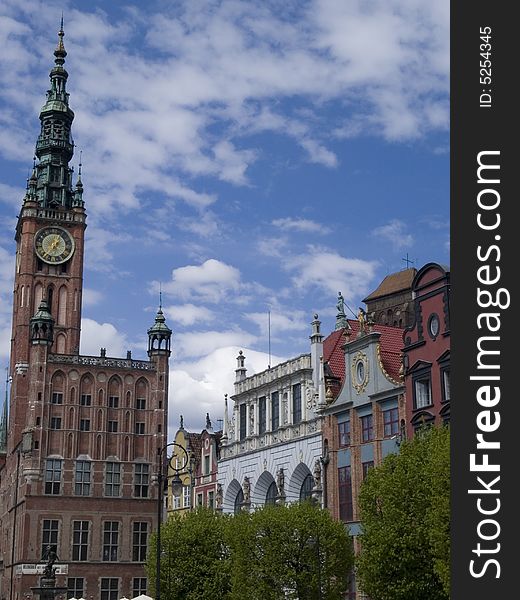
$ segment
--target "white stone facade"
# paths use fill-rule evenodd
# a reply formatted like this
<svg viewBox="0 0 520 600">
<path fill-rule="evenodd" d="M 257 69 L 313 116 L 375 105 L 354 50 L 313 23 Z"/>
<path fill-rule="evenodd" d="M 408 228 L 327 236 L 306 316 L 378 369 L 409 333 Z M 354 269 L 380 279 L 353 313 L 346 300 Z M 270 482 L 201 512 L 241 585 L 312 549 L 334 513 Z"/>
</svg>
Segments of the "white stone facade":
<svg viewBox="0 0 520 600">
<path fill-rule="evenodd" d="M 302 493 L 308 496 L 311 492 L 321 502 L 321 485 L 320 480 L 322 447 L 321 418 L 315 411 L 318 398 L 318 391 L 313 380 L 313 362 L 310 354 L 304 354 L 247 378 L 244 363 L 245 358 L 241 353 L 238 358 L 237 379 L 230 414 L 226 411 L 220 459 L 218 465 L 218 481 L 222 486 L 222 510 L 230 514 L 241 508 L 252 509 L 262 506 L 268 502 L 299 502 Z"/>
</svg>

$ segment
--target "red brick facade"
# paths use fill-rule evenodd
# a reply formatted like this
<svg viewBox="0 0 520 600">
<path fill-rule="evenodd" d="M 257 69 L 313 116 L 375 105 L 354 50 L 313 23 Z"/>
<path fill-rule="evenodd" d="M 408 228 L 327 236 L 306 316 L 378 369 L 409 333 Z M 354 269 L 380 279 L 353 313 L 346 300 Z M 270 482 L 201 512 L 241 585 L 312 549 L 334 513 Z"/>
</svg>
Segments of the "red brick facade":
<svg viewBox="0 0 520 600">
<path fill-rule="evenodd" d="M 408 435 L 413 436 L 415 430 L 422 425 L 432 424 L 437 425 L 448 422 L 450 417 L 450 269 L 434 263 L 428 263 L 419 270 L 412 284 L 415 306 L 415 321 L 403 334 L 404 346 L 403 353 L 407 406 L 406 422 Z"/>
<path fill-rule="evenodd" d="M 103 348 L 97 357 L 79 355 L 83 274 L 84 234 L 87 220 L 81 197 L 82 184 L 71 202 L 70 178 L 61 183 L 51 182 L 49 195 L 33 174 L 18 218 L 10 370 L 11 383 L 6 457 L 0 461 L 0 600 L 22 600 L 38 582 L 35 566 L 43 567 L 42 554 L 48 544 L 57 546 L 57 586 L 71 586 L 71 594 L 91 600 L 99 600 L 103 586 L 117 586 L 118 597 L 130 597 L 146 591 L 144 564 L 149 537 L 157 525 L 156 475 L 158 450 L 166 441 L 170 334 L 160 310 L 149 333 L 148 360 L 107 357 Z M 47 243 L 59 247 L 59 235 L 69 243 L 69 257 L 44 260 L 37 255 L 38 236 L 48 235 Z M 58 152 L 45 164 L 44 157 L 34 170 L 53 169 L 56 161 L 65 159 Z M 53 69 L 52 73 L 63 78 L 63 70 Z M 56 57 L 65 56 L 59 45 Z M 49 197 L 66 199 L 60 204 Z"/>
</svg>

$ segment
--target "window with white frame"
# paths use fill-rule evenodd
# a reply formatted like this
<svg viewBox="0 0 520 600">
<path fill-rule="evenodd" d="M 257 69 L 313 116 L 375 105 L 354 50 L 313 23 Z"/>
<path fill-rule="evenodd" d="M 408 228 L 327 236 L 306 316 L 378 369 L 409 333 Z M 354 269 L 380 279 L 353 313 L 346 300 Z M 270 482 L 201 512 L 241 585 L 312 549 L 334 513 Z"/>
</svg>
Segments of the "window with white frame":
<svg viewBox="0 0 520 600">
<path fill-rule="evenodd" d="M 121 463 L 115 462 L 107 462 L 105 470 L 105 495 L 111 497 L 120 497 L 121 481 Z"/>
</svg>

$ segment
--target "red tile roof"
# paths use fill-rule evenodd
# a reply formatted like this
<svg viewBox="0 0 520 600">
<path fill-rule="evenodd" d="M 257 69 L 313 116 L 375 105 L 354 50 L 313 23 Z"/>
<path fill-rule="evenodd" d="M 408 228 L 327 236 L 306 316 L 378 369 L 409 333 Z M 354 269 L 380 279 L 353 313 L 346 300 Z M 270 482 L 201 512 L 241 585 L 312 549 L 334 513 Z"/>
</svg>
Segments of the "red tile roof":
<svg viewBox="0 0 520 600">
<path fill-rule="evenodd" d="M 397 383 L 401 381 L 401 377 L 399 373 L 401 366 L 401 350 L 403 346 L 402 336 L 404 330 L 400 328 L 383 325 L 375 324 L 372 330 L 381 334 L 380 341 L 380 355 L 383 368 L 390 379 Z M 324 339 L 324 361 L 328 361 L 330 367 L 335 376 L 341 380 L 341 386 L 344 382 L 345 376 L 345 364 L 343 346 L 347 340 L 342 329 L 333 332 Z M 352 331 L 350 339 L 355 339 L 359 330 L 359 322 L 356 320 L 347 320 Z"/>
</svg>

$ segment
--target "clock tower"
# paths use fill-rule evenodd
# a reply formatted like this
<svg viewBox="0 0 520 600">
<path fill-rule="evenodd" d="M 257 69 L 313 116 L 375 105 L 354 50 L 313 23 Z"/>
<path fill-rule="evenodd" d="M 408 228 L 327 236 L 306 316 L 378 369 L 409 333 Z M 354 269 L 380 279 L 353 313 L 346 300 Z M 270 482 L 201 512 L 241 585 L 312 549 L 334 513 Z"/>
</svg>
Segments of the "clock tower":
<svg viewBox="0 0 520 600">
<path fill-rule="evenodd" d="M 144 567 L 150 536 L 158 524 L 157 507 L 163 495 L 157 484 L 158 456 L 166 443 L 170 344 L 172 334 L 160 309 L 148 333 L 148 360 L 134 359 L 130 350 L 125 357 L 108 356 L 102 347 L 98 356 L 80 356 L 80 343 L 84 242 L 86 222 L 80 166 L 75 183 L 71 163 L 75 146 L 70 133 L 74 115 L 69 105 L 62 22 L 45 103 L 40 112 L 41 129 L 36 144 L 34 164 L 18 218 L 15 235 L 16 247 L 10 370 L 10 397 L 6 445 L 0 430 L 0 599 L 18 600 L 37 584 L 49 544 L 56 547 L 58 584 L 67 586 L 67 597 L 98 599 L 120 596 L 134 597 L 147 592 L 148 583 Z"/>
<path fill-rule="evenodd" d="M 74 146 L 71 134 L 71 126 L 75 115 L 69 106 L 69 95 L 66 90 L 68 74 L 64 67 L 66 53 L 63 41 L 63 25 L 58 33 L 59 39 L 55 52 L 55 64 L 50 73 L 51 86 L 47 93 L 46 101 L 40 112 L 41 129 L 36 143 L 35 162 L 18 220 L 15 238 L 17 243 L 11 357 L 11 368 L 28 363 L 29 343 L 29 322 L 37 310 L 42 299 L 46 300 L 48 310 L 55 322 L 53 343 L 50 351 L 62 354 L 79 354 L 84 237 L 86 223 L 80 165 L 79 175 L 74 188 L 72 180 L 73 170 L 69 164 L 73 156 Z"/>
</svg>

